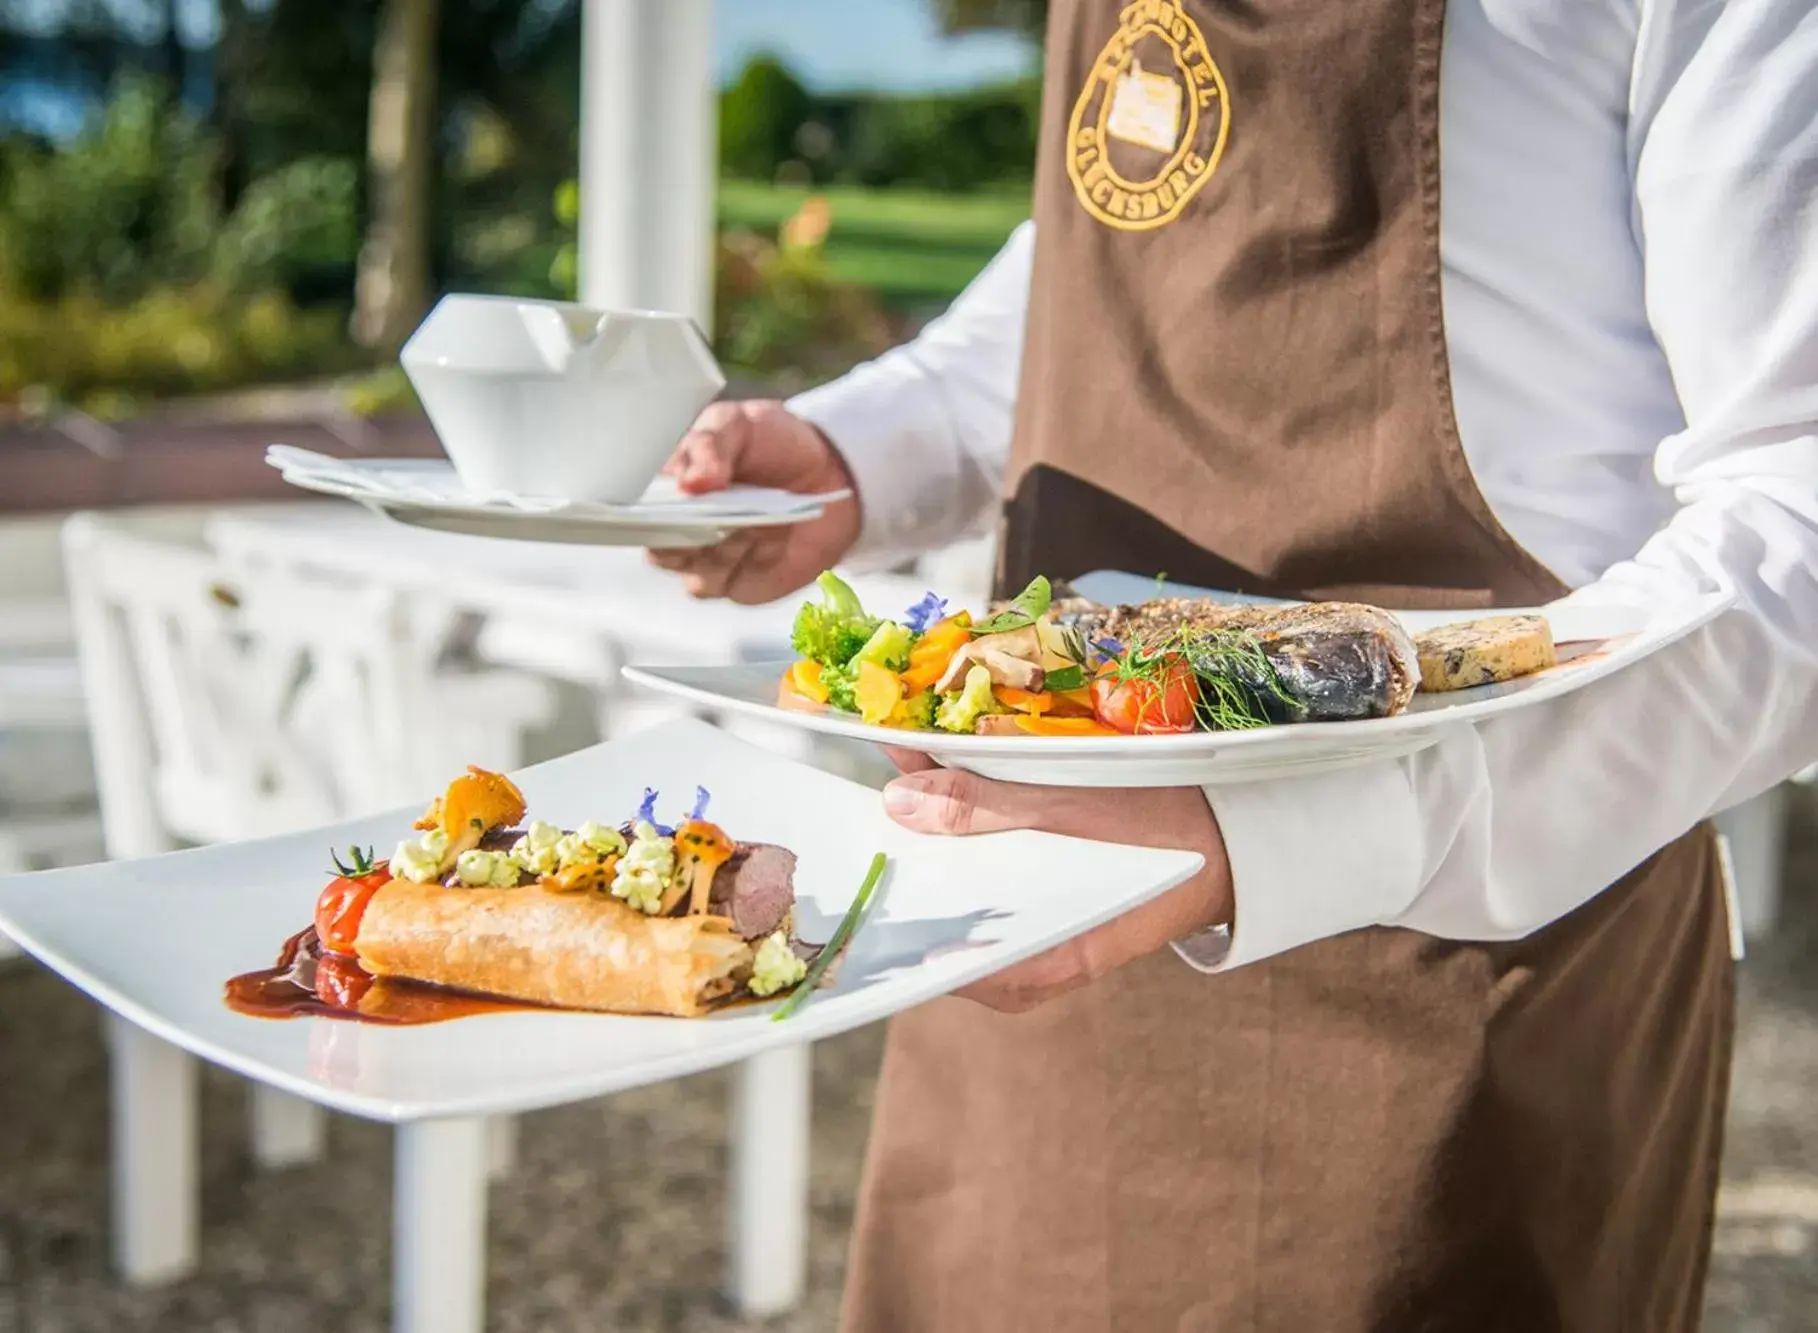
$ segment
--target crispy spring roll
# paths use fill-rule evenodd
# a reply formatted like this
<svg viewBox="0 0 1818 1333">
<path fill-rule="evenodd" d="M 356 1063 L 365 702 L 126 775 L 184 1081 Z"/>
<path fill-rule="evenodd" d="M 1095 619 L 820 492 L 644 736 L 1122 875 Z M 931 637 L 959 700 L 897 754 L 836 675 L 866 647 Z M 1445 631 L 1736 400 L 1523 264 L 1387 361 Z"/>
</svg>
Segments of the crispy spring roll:
<svg viewBox="0 0 1818 1333">
<path fill-rule="evenodd" d="M 374 894 L 361 920 L 355 946 L 361 965 L 373 975 L 424 982 L 468 992 L 566 1008 L 688 1017 L 700 1015 L 734 988 L 738 974 L 749 972 L 755 951 L 723 917 L 699 915 L 668 918 L 648 917 L 613 899 L 596 894 L 555 894 L 535 887 L 458 889 L 394 880 Z"/>
</svg>

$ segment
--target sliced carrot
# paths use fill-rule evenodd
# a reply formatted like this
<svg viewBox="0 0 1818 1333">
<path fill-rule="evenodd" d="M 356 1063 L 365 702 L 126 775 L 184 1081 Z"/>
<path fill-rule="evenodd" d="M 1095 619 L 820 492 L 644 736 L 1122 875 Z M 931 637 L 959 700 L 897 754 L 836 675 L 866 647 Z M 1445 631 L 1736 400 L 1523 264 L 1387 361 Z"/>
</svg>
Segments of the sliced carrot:
<svg viewBox="0 0 1818 1333">
<path fill-rule="evenodd" d="M 1037 715 L 1049 712 L 1054 706 L 1055 696 L 1049 692 L 1028 691 L 1006 686 L 994 687 L 995 697 L 1005 705 L 1020 712 Z"/>
<path fill-rule="evenodd" d="M 1014 721 L 1020 729 L 1032 735 L 1061 736 L 1071 737 L 1082 736 L 1113 736 L 1121 734 L 1092 718 L 1060 718 L 1040 716 L 1017 716 Z"/>
<path fill-rule="evenodd" d="M 912 695 L 933 687 L 946 671 L 954 655 L 970 641 L 969 616 L 963 614 L 938 622 L 923 633 L 911 650 L 908 668 L 903 675 L 904 688 Z"/>
<path fill-rule="evenodd" d="M 932 688 L 945 673 L 950 658 L 936 663 L 917 664 L 913 660 L 910 666 L 902 675 L 902 680 L 906 690 L 912 695 Z"/>
<path fill-rule="evenodd" d="M 1089 687 L 1076 690 L 1053 692 L 1054 703 L 1047 715 L 1057 718 L 1089 718 L 1095 716 Z"/>
</svg>

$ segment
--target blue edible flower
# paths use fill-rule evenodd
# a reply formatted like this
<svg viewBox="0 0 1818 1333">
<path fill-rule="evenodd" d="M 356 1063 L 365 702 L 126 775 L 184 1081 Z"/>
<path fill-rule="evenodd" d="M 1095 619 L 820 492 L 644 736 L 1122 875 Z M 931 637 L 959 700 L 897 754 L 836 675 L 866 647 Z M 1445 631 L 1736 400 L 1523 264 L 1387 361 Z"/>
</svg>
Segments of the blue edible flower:
<svg viewBox="0 0 1818 1333">
<path fill-rule="evenodd" d="M 1102 636 L 1092 641 L 1091 646 L 1095 651 L 1107 659 L 1115 659 L 1121 657 L 1125 651 L 1124 646 L 1117 640 L 1108 636 Z"/>
<path fill-rule="evenodd" d="M 695 803 L 688 817 L 690 821 L 703 820 L 711 798 L 709 791 L 704 787 L 697 786 Z"/>
<path fill-rule="evenodd" d="M 674 828 L 657 823 L 654 810 L 659 793 L 654 789 L 646 788 L 636 818 L 638 822 L 650 824 L 660 836 L 668 837 L 673 835 Z"/>
<path fill-rule="evenodd" d="M 945 618 L 948 602 L 931 591 L 907 611 L 904 623 L 914 632 L 918 634 L 925 632 L 929 625 Z"/>
</svg>

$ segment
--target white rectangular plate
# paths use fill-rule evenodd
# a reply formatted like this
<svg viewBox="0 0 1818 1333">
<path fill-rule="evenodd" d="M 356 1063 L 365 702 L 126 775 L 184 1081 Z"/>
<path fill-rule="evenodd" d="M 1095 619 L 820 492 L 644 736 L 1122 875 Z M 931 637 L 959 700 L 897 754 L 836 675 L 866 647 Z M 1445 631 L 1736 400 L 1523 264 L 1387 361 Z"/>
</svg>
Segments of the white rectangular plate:
<svg viewBox="0 0 1818 1333">
<path fill-rule="evenodd" d="M 1565 603 L 1547 607 L 1475 612 L 1396 612 L 1411 633 L 1490 614 L 1537 614 L 1548 618 L 1561 649 L 1559 666 L 1503 684 L 1417 697 L 1408 712 L 1391 718 L 1267 727 L 1246 731 L 1146 737 L 996 737 L 887 729 L 864 724 L 846 713 L 789 711 L 776 706 L 777 686 L 788 662 L 748 663 L 732 666 L 626 667 L 625 677 L 643 686 L 682 698 L 709 710 L 759 717 L 775 724 L 921 750 L 943 764 L 1000 780 L 1055 786 L 1134 788 L 1248 782 L 1322 771 L 1414 753 L 1433 743 L 1447 728 L 1479 722 L 1573 693 L 1645 659 L 1711 620 L 1733 602 L 1730 593 L 1715 593 L 1650 609 Z M 1168 584 L 1124 574 L 1098 572 L 1072 582 L 1081 594 L 1106 604 L 1161 596 L 1209 596 L 1225 602 L 1262 600 Z"/>
<path fill-rule="evenodd" d="M 775 842 L 797 851 L 798 930 L 805 939 L 826 940 L 851 901 L 875 852 L 887 852 L 892 863 L 834 984 L 782 1023 L 771 1021 L 774 1005 L 745 1006 L 696 1020 L 535 1011 L 494 1014 L 405 1029 L 326 1019 L 265 1020 L 235 1014 L 221 1000 L 229 976 L 271 965 L 283 940 L 309 923 L 334 848 L 370 844 L 384 854 L 405 834 L 422 805 L 327 830 L 0 880 L 0 930 L 103 1005 L 206 1059 L 343 1111 L 389 1121 L 527 1110 L 620 1090 L 730 1063 L 776 1046 L 831 1036 L 933 999 L 1102 923 L 1191 877 L 1203 862 L 1195 853 L 1114 846 L 1026 832 L 953 840 L 908 833 L 885 817 L 875 791 L 746 745 L 701 722 L 682 721 L 589 749 L 517 774 L 533 816 L 573 826 L 590 817 L 615 822 L 636 807 L 645 785 L 663 792 L 659 815 L 685 809 L 698 783 L 713 792 L 712 816 L 737 839 Z"/>
</svg>

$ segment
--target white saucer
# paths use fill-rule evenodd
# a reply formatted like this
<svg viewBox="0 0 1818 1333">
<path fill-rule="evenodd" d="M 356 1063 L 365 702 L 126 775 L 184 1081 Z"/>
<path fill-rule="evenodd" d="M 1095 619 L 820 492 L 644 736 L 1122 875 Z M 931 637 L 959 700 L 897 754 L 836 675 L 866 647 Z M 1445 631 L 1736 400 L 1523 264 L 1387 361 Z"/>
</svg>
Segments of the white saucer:
<svg viewBox="0 0 1818 1333">
<path fill-rule="evenodd" d="M 638 503 L 619 505 L 511 495 L 476 495 L 464 489 L 449 462 L 437 459 L 337 459 L 276 444 L 268 449 L 267 462 L 281 471 L 286 482 L 301 489 L 353 500 L 376 512 L 412 526 L 468 535 L 551 543 L 672 549 L 712 545 L 736 530 L 789 525 L 820 517 L 828 503 L 845 497 L 849 491 L 805 496 L 769 488 L 735 487 L 708 495 L 682 495 L 667 478 L 657 480 Z"/>
</svg>

